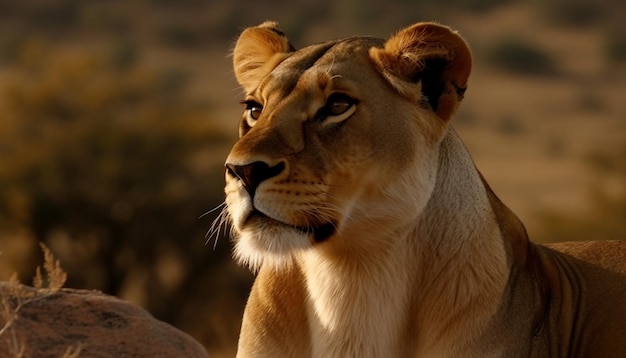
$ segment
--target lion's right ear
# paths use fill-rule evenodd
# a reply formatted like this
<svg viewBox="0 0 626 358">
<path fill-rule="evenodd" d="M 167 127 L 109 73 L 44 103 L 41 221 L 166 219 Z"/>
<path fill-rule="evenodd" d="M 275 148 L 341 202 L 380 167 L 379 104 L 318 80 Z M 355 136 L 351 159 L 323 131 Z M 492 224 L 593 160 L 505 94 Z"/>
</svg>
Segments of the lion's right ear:
<svg viewBox="0 0 626 358">
<path fill-rule="evenodd" d="M 288 40 L 284 33 L 279 28 L 276 22 L 267 21 L 258 26 L 245 29 L 238 38 L 233 53 L 233 60 L 234 70 L 237 80 L 242 87 L 248 92 L 258 85 L 261 79 L 283 60 L 287 55 L 295 50 Z"/>
</svg>

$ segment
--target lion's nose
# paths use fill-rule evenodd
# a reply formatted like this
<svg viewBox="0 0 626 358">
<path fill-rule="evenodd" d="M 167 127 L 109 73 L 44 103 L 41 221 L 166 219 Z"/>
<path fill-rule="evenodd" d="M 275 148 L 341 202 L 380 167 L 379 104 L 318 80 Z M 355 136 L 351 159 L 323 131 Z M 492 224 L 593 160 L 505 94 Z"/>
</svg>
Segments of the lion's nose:
<svg viewBox="0 0 626 358">
<path fill-rule="evenodd" d="M 226 168 L 227 172 L 232 175 L 237 177 L 242 183 L 244 187 L 251 197 L 252 199 L 254 196 L 257 188 L 263 181 L 276 176 L 284 170 L 286 164 L 282 163 L 272 166 L 271 166 L 264 162 L 258 161 L 244 165 L 236 165 L 227 163 Z"/>
</svg>

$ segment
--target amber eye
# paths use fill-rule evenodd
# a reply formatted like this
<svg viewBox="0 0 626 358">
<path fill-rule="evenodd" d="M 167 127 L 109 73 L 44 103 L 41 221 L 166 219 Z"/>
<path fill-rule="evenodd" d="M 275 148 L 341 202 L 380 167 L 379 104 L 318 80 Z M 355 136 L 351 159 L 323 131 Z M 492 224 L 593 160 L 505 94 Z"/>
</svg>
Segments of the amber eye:
<svg viewBox="0 0 626 358">
<path fill-rule="evenodd" d="M 247 100 L 247 101 L 242 102 L 246 111 L 246 119 L 251 128 L 254 125 L 256 121 L 260 116 L 262 112 L 263 108 L 264 107 L 255 101 L 251 100 Z"/>
<path fill-rule="evenodd" d="M 343 93 L 335 93 L 329 96 L 324 107 L 320 108 L 315 117 L 318 120 L 326 124 L 336 123 L 344 121 L 355 113 L 358 100 L 355 99 Z"/>
<path fill-rule="evenodd" d="M 337 116 L 342 114 L 349 110 L 355 103 L 356 101 L 344 94 L 337 93 L 330 96 L 327 101 L 325 108 L 328 116 Z"/>
</svg>

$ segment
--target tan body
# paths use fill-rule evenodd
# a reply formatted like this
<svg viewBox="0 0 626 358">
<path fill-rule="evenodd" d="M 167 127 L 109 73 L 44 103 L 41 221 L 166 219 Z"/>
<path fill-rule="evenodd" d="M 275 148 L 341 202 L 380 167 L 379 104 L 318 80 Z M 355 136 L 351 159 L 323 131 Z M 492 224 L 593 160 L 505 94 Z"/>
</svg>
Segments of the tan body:
<svg viewBox="0 0 626 358">
<path fill-rule="evenodd" d="M 448 123 L 463 95 L 471 67 L 471 57 L 463 39 L 447 28 L 431 24 L 416 24 L 385 40 L 356 38 L 315 45 L 296 52 L 273 22 L 243 32 L 234 52 L 235 72 L 247 95 L 240 136 L 227 160 L 227 208 L 236 234 L 235 256 L 259 272 L 246 307 L 239 345 L 238 357 L 621 357 L 626 355 L 626 242 L 569 243 L 545 247 L 529 243 L 523 224 L 496 197 L 476 169 L 465 147 Z"/>
</svg>

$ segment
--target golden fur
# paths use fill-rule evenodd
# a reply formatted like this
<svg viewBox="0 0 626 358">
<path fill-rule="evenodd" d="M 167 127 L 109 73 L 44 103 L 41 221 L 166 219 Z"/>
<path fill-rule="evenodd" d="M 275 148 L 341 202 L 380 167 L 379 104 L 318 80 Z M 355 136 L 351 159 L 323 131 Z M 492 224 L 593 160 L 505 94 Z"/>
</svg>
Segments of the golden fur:
<svg viewBox="0 0 626 358">
<path fill-rule="evenodd" d="M 226 188 L 228 213 L 235 233 L 235 256 L 258 273 L 243 318 L 238 357 L 617 357 L 626 353 L 626 245 L 622 242 L 562 244 L 545 247 L 530 243 L 519 219 L 492 193 L 449 123 L 464 94 L 471 68 L 471 54 L 464 40 L 449 28 L 431 23 L 414 24 L 386 40 L 358 37 L 322 43 L 295 50 L 274 22 L 267 22 L 242 32 L 233 53 L 235 73 L 246 94 L 240 137 L 227 158 Z"/>
</svg>

